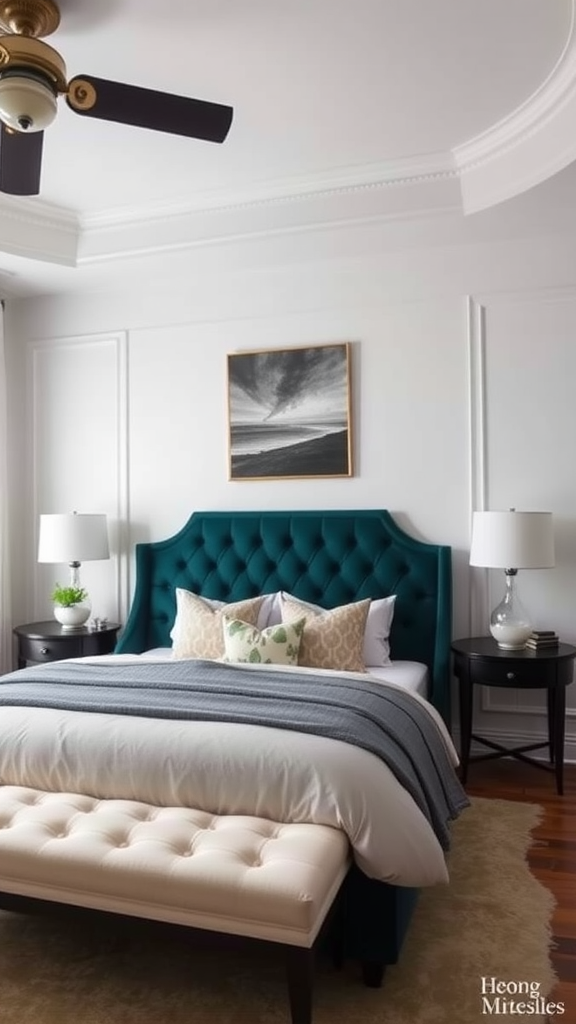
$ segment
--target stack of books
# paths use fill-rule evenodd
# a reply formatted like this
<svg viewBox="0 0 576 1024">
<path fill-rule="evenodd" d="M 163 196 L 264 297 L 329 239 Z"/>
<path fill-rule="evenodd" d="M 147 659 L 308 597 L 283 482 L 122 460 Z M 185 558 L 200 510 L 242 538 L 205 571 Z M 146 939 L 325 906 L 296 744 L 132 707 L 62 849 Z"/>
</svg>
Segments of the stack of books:
<svg viewBox="0 0 576 1024">
<path fill-rule="evenodd" d="M 539 650 L 558 646 L 559 640 L 558 636 L 553 630 L 537 630 L 532 632 L 527 641 L 526 646 L 530 649 Z"/>
</svg>

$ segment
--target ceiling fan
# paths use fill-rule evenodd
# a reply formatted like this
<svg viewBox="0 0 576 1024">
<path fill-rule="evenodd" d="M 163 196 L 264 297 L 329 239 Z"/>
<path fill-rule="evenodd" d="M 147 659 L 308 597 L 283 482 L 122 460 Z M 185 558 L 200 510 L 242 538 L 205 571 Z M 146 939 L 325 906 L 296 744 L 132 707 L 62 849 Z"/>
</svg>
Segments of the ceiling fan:
<svg viewBox="0 0 576 1024">
<path fill-rule="evenodd" d="M 233 117 L 233 107 L 147 89 L 84 75 L 67 80 L 65 63 L 58 52 L 41 39 L 56 30 L 60 22 L 60 13 L 55 0 L 0 0 L 0 192 L 21 196 L 38 194 L 40 190 L 43 133 L 56 117 L 58 96 L 63 94 L 70 109 L 84 116 L 220 143 L 226 138 Z"/>
</svg>

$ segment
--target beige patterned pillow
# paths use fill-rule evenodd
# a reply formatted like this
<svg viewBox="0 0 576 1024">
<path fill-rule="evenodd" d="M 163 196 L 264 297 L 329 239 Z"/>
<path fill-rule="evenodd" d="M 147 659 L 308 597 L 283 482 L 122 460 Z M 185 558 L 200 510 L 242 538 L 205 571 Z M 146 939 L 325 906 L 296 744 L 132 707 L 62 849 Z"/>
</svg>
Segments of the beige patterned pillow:
<svg viewBox="0 0 576 1024">
<path fill-rule="evenodd" d="M 366 667 L 386 667 L 391 664 L 390 653 L 390 642 L 389 637 L 395 608 L 396 594 L 383 598 L 371 599 L 370 607 L 368 613 L 364 637 L 363 658 Z M 271 614 L 278 614 L 281 621 L 281 610 L 283 602 L 288 599 L 301 604 L 304 613 L 306 609 L 321 613 L 326 609 L 302 600 L 282 591 L 278 595 L 274 595 L 271 607 Z M 269 618 L 266 625 L 277 620 Z"/>
<path fill-rule="evenodd" d="M 280 623 L 262 630 L 238 619 L 225 615 L 223 619 L 225 654 L 224 661 L 229 662 L 259 664 L 294 665 L 298 664 L 298 654 L 304 627 L 304 619 L 289 623 Z"/>
<path fill-rule="evenodd" d="M 220 659 L 224 654 L 223 619 L 225 614 L 240 619 L 252 625 L 256 624 L 263 597 L 259 597 L 216 607 L 196 594 L 183 589 L 176 588 L 176 618 L 171 634 L 173 642 L 172 653 L 174 658 Z"/>
<path fill-rule="evenodd" d="M 303 666 L 348 671 L 365 672 L 366 668 L 363 657 L 365 627 L 370 605 L 370 599 L 343 605 L 329 611 L 315 611 L 286 596 L 282 603 L 282 617 L 284 622 L 293 622 L 305 616 L 305 625 L 298 658 L 299 665 Z"/>
</svg>

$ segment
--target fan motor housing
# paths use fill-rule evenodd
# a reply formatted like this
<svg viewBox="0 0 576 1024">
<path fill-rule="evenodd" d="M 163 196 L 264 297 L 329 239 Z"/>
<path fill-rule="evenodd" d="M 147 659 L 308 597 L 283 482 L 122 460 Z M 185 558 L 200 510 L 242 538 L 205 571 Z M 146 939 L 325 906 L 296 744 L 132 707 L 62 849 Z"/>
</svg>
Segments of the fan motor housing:
<svg viewBox="0 0 576 1024">
<path fill-rule="evenodd" d="M 20 69 L 24 74 L 28 71 L 38 72 L 48 78 L 55 91 L 62 93 L 67 92 L 66 66 L 61 56 L 57 51 L 41 40 L 27 36 L 8 35 L 0 37 L 0 77 L 4 71 Z"/>
</svg>

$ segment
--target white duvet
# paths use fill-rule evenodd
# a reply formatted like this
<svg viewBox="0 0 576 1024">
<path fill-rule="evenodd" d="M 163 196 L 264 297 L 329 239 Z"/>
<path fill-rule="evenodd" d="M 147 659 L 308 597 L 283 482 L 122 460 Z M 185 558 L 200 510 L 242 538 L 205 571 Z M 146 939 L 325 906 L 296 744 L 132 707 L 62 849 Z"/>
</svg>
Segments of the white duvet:
<svg viewBox="0 0 576 1024">
<path fill-rule="evenodd" d="M 249 814 L 282 821 L 321 823 L 342 829 L 348 835 L 358 866 L 370 877 L 400 885 L 420 887 L 448 881 L 445 855 L 425 816 L 386 766 L 374 755 L 342 741 L 263 726 L 159 719 L 25 707 L 0 707 L 0 784 L 26 785 L 48 791 L 81 792 L 99 797 L 137 799 L 154 804 L 190 806 L 214 813 Z M 430 705 L 414 694 L 413 699 L 425 704 L 436 723 L 455 766 L 458 757 L 441 719 Z M 88 661 L 137 660 L 143 656 L 113 655 Z M 245 666 L 246 671 L 258 671 L 258 666 Z M 295 672 L 319 671 L 296 668 Z"/>
</svg>

